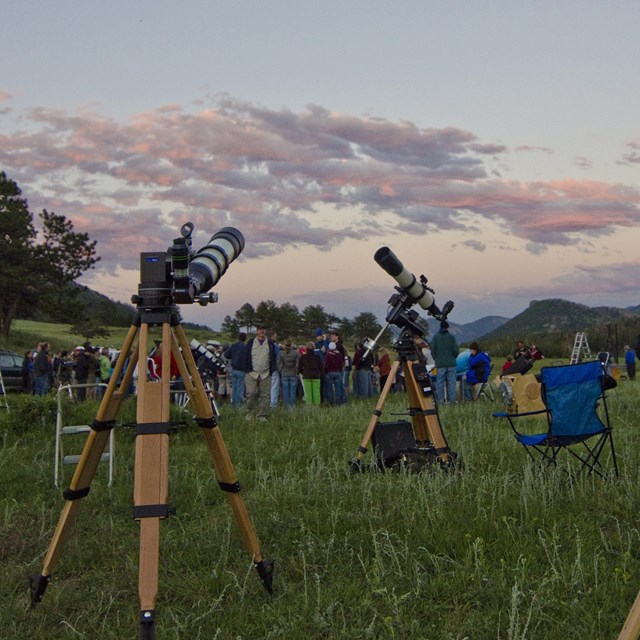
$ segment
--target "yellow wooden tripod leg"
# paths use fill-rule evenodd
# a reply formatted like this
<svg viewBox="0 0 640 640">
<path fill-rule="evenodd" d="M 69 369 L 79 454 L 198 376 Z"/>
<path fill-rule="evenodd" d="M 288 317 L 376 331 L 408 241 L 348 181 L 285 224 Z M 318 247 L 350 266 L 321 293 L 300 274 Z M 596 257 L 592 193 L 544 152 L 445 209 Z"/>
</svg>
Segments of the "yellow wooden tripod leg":
<svg viewBox="0 0 640 640">
<path fill-rule="evenodd" d="M 410 407 L 414 410 L 412 419 L 416 440 L 419 446 L 423 446 L 428 442 L 432 443 L 439 461 L 444 464 L 451 463 L 451 453 L 440 423 L 432 392 L 428 397 L 423 394 L 414 372 L 411 361 L 403 365 L 407 390 Z"/>
<path fill-rule="evenodd" d="M 150 639 L 154 637 L 155 607 L 158 589 L 159 565 L 160 521 L 168 516 L 168 470 L 169 450 L 171 331 L 169 323 L 164 323 L 162 337 L 162 376 L 160 381 L 148 381 L 146 373 L 146 352 L 148 337 L 148 325 L 142 324 L 140 332 L 139 351 L 137 417 L 134 476 L 134 519 L 139 520 L 140 525 L 139 586 L 141 637 Z"/>
<path fill-rule="evenodd" d="M 350 463 L 350 468 L 353 473 L 359 472 L 361 468 L 361 461 L 368 450 L 368 447 L 385 404 L 389 392 L 395 381 L 397 373 L 401 364 L 399 360 L 395 360 L 392 365 L 391 369 L 373 412 L 367 428 L 354 459 Z"/>
<path fill-rule="evenodd" d="M 637 640 L 640 636 L 640 592 L 639 592 L 634 602 L 619 636 L 618 635 L 618 640 Z"/>
<path fill-rule="evenodd" d="M 119 387 L 116 381 L 123 369 L 125 361 L 138 330 L 136 326 L 132 326 L 129 330 L 119 357 L 111 380 L 106 390 L 69 487 L 62 493 L 66 501 L 53 536 L 46 554 L 41 575 L 30 576 L 31 605 L 40 602 L 61 555 L 82 500 L 89 492 L 91 483 L 95 475 L 115 421 L 116 416 L 124 395 L 123 391 L 130 383 L 135 363 L 128 369 Z"/>
<path fill-rule="evenodd" d="M 251 555 L 261 579 L 268 592 L 272 594 L 273 561 L 263 559 L 258 538 L 243 500 L 240 494 L 241 489 L 209 399 L 199 374 L 184 331 L 180 325 L 173 328 L 176 340 L 173 346 L 173 352 L 196 417 L 196 421 L 200 427 L 221 489 L 226 493 L 246 548 Z"/>
</svg>

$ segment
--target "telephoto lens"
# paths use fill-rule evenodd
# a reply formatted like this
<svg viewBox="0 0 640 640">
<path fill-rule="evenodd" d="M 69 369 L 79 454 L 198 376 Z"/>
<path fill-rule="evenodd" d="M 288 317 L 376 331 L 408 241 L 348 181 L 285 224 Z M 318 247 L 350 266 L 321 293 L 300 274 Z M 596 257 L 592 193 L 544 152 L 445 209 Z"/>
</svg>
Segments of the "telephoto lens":
<svg viewBox="0 0 640 640">
<path fill-rule="evenodd" d="M 245 242 L 242 233 L 233 227 L 225 227 L 212 236 L 208 244 L 200 249 L 191 260 L 189 267 L 189 276 L 194 287 L 196 295 L 205 293 L 215 286 L 227 269 L 230 263 L 237 258 L 244 248 Z"/>
</svg>

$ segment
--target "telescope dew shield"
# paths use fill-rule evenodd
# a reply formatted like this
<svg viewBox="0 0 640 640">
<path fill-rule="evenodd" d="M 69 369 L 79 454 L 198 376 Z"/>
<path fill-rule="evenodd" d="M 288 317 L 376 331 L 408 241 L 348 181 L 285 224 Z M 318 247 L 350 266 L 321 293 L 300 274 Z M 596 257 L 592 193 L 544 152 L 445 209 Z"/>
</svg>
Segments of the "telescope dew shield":
<svg viewBox="0 0 640 640">
<path fill-rule="evenodd" d="M 206 292 L 215 286 L 227 269 L 229 265 L 243 251 L 245 243 L 244 238 L 240 231 L 232 227 L 225 227 L 211 237 L 209 243 L 198 251 L 189 264 L 189 276 L 194 287 L 196 295 Z"/>
<path fill-rule="evenodd" d="M 405 268 L 402 263 L 392 251 L 387 247 L 381 247 L 374 255 L 374 260 L 392 277 L 396 280 L 398 284 L 416 304 L 418 304 L 425 310 L 438 312 L 434 298 L 422 283 L 418 282 L 414 275 Z"/>
</svg>

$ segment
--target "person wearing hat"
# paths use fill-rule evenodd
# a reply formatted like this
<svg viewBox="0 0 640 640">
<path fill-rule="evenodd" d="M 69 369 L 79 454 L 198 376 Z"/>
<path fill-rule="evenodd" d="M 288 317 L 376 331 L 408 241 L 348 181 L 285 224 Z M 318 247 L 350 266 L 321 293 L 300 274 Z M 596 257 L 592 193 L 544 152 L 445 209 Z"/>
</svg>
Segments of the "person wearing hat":
<svg viewBox="0 0 640 640">
<path fill-rule="evenodd" d="M 75 384 L 80 385 L 86 385 L 89 374 L 89 370 L 92 366 L 94 362 L 92 357 L 87 351 L 86 346 L 78 346 L 74 351 L 74 361 L 75 359 L 74 372 Z M 86 387 L 82 386 L 76 389 L 74 393 L 78 400 L 83 401 L 86 399 Z"/>
<path fill-rule="evenodd" d="M 431 349 L 437 371 L 436 378 L 436 398 L 438 403 L 444 403 L 455 404 L 456 400 L 456 358 L 459 352 L 459 347 L 456 340 L 449 332 L 449 323 L 444 319 L 440 324 L 440 329 L 433 338 L 431 344 Z"/>
<path fill-rule="evenodd" d="M 247 420 L 255 416 L 260 422 L 266 422 L 270 404 L 271 375 L 275 371 L 277 366 L 275 344 L 266 336 L 266 328 L 263 324 L 256 327 L 256 336 L 248 341 L 246 346 L 244 367 L 245 373 L 245 379 Z"/>
<path fill-rule="evenodd" d="M 315 333 L 314 352 L 318 355 L 323 359 L 327 351 L 328 345 L 328 340 L 326 339 L 324 329 L 318 328 Z"/>
<path fill-rule="evenodd" d="M 338 349 L 336 342 L 330 342 L 324 359 L 323 366 L 324 374 L 326 382 L 326 399 L 330 405 L 336 405 L 344 403 L 346 399 L 343 382 L 342 372 L 344 367 L 344 358 Z"/>
</svg>

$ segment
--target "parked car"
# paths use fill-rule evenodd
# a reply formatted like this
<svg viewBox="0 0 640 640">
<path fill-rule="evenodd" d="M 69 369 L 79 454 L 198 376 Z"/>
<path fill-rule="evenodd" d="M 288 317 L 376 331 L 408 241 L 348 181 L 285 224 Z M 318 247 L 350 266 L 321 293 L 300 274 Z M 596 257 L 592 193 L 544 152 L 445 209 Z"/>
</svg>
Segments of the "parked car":
<svg viewBox="0 0 640 640">
<path fill-rule="evenodd" d="M 4 387 L 7 392 L 12 391 L 23 391 L 22 368 L 23 357 L 14 352 L 6 350 L 0 350 L 0 370 Z"/>
</svg>

